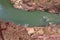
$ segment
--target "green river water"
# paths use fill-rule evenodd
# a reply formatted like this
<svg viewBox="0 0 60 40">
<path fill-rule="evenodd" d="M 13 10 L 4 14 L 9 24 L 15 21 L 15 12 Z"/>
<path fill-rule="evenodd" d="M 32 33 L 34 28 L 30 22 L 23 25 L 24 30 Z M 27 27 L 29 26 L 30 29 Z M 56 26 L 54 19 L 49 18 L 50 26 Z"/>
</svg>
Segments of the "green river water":
<svg viewBox="0 0 60 40">
<path fill-rule="evenodd" d="M 11 2 L 10 4 L 9 0 L 0 0 L 0 18 L 1 18 L 5 21 L 9 21 L 13 22 L 17 24 L 22 24 L 20 25 L 29 24 L 31 26 L 35 25 L 38 26 L 43 25 L 47 25 L 49 22 L 54 23 L 60 23 L 60 15 L 54 14 L 49 14 L 46 12 L 39 11 L 29 12 L 23 10 L 19 10 L 12 7 Z"/>
</svg>

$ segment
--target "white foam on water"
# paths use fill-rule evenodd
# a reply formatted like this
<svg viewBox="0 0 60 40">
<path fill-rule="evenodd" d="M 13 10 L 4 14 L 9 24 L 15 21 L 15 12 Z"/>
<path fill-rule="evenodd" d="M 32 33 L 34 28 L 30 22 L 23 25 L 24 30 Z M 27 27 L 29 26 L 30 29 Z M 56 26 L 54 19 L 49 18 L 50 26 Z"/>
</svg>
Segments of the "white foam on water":
<svg viewBox="0 0 60 40">
<path fill-rule="evenodd" d="M 30 24 L 25 24 L 24 27 L 28 27 L 29 25 Z"/>
<path fill-rule="evenodd" d="M 49 22 L 49 24 L 53 24 L 53 22 Z"/>
<path fill-rule="evenodd" d="M 46 16 L 43 16 L 43 19 L 46 19 L 47 22 L 51 20 Z"/>
<path fill-rule="evenodd" d="M 42 17 L 45 19 L 48 17 L 44 16 Z"/>
<path fill-rule="evenodd" d="M 45 20 L 48 21 L 50 21 L 50 19 Z"/>
</svg>

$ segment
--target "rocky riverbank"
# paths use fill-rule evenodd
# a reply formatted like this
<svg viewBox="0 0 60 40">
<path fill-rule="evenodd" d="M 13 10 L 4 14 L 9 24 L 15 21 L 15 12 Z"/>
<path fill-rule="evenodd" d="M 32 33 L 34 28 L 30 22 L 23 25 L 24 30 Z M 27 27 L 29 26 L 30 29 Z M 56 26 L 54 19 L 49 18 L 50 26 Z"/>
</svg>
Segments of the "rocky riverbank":
<svg viewBox="0 0 60 40">
<path fill-rule="evenodd" d="M 3 40 L 56 40 L 54 39 L 59 40 L 60 40 L 60 24 L 52 24 L 48 26 L 44 26 L 43 28 L 43 26 L 39 27 L 35 26 L 36 27 L 26 27 L 14 24 L 15 23 L 9 22 L 5 22 L 1 20 L 0 21 L 0 39 Z"/>
<path fill-rule="evenodd" d="M 38 10 L 47 12 L 52 13 L 59 14 L 60 12 L 60 0 L 10 0 L 14 7 L 18 9 L 22 9 L 28 11 L 34 11 Z"/>
</svg>

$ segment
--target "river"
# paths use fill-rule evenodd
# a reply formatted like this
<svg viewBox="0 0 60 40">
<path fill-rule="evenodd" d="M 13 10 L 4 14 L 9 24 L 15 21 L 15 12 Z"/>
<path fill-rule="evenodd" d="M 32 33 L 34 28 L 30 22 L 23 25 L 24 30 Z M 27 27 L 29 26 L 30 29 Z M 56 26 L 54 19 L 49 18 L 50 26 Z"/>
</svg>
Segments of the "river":
<svg viewBox="0 0 60 40">
<path fill-rule="evenodd" d="M 33 25 L 37 26 L 44 25 L 48 25 L 48 23 L 60 23 L 60 15 L 54 14 L 50 14 L 46 12 L 38 11 L 28 12 L 26 11 L 13 8 L 11 3 L 9 2 L 11 1 L 5 0 L 0 0 L 0 18 L 1 18 L 5 21 L 9 21 L 14 22 L 14 23 L 23 25 L 28 24 L 31 26 L 35 26 Z"/>
</svg>

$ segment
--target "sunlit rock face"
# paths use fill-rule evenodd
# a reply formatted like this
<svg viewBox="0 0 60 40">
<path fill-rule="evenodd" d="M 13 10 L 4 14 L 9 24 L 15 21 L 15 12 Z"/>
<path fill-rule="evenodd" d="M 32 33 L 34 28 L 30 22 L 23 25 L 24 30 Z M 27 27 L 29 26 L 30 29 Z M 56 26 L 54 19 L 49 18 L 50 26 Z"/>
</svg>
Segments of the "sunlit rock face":
<svg viewBox="0 0 60 40">
<path fill-rule="evenodd" d="M 41 11 L 46 11 L 50 13 L 58 13 L 56 14 L 60 13 L 60 0 L 11 0 L 11 2 L 15 8 L 22 9 L 28 11 L 40 10 Z"/>
</svg>

